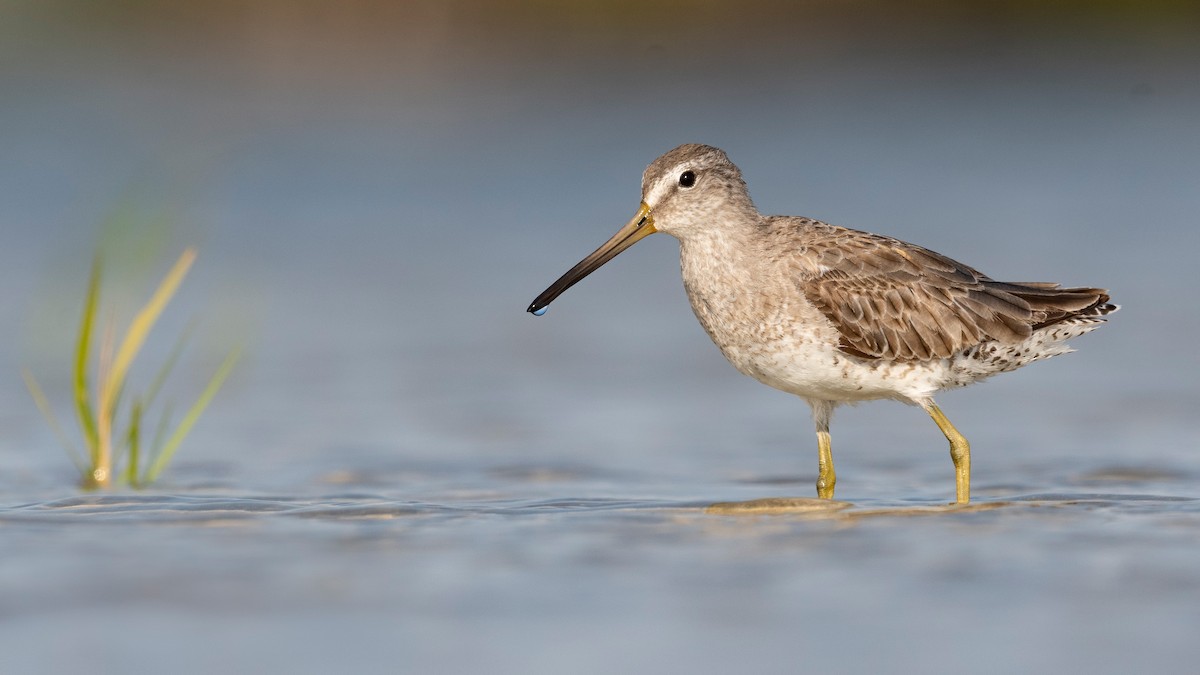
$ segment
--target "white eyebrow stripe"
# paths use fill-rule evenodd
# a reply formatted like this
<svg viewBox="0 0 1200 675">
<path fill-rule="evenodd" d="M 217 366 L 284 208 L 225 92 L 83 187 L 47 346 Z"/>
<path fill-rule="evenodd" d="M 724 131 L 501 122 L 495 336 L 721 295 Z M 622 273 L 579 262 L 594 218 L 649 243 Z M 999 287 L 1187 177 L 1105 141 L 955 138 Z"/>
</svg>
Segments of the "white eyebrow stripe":
<svg viewBox="0 0 1200 675">
<path fill-rule="evenodd" d="M 689 162 L 681 162 L 665 173 L 650 189 L 645 198 L 646 203 L 653 209 L 661 201 L 674 186 L 680 174 L 688 166 Z"/>
</svg>

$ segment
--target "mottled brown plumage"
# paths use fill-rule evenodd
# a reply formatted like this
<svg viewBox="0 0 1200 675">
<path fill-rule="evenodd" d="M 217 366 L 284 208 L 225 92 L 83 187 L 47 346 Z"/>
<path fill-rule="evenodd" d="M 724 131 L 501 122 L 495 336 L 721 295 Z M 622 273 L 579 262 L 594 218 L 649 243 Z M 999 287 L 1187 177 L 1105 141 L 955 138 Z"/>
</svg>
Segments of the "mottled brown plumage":
<svg viewBox="0 0 1200 675">
<path fill-rule="evenodd" d="M 974 269 L 935 252 L 895 239 L 805 219 L 771 218 L 779 229 L 795 228 L 795 235 L 808 249 L 807 253 L 824 272 L 800 283 L 800 290 L 833 324 L 840 333 L 839 349 L 858 357 L 907 361 L 947 358 L 988 340 L 1013 345 L 1029 338 L 1034 330 L 1074 317 L 1106 314 L 1111 308 L 1104 290 L 1093 288 L 1061 288 L 1057 283 L 999 283 Z"/>
<path fill-rule="evenodd" d="M 969 501 L 970 447 L 933 401 L 936 391 L 964 386 L 1070 350 L 1065 341 L 1096 329 L 1115 307 L 1105 290 L 1094 288 L 1063 288 L 1051 282 L 998 282 L 968 266 L 927 249 L 892 238 L 835 226 L 807 218 L 761 215 L 753 205 L 740 171 L 719 148 L 685 144 L 657 158 L 644 172 L 641 209 L 627 225 L 538 296 L 528 309 L 538 314 L 563 291 L 648 234 L 661 230 L 679 239 L 684 286 L 698 321 L 736 369 L 780 390 L 799 395 L 810 404 L 817 429 L 819 454 L 818 496 L 832 498 L 835 481 L 828 429 L 833 409 L 838 405 L 887 397 L 922 406 L 948 438 L 956 471 L 957 502 Z"/>
</svg>

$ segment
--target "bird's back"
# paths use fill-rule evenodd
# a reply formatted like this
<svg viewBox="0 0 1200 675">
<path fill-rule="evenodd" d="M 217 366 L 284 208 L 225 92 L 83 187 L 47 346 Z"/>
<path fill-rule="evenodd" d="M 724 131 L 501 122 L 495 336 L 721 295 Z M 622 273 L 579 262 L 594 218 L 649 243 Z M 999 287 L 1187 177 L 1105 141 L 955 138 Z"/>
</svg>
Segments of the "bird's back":
<svg viewBox="0 0 1200 675">
<path fill-rule="evenodd" d="M 1036 332 L 1060 324 L 1101 317 L 1115 310 L 1105 289 L 1081 287 L 1065 288 L 1053 282 L 999 282 L 971 267 L 930 250 L 901 240 L 801 218 L 776 217 L 766 220 L 770 239 L 778 243 L 774 256 L 802 261 L 795 271 L 800 292 L 839 330 L 839 349 L 860 358 L 911 361 L 949 358 L 981 344 L 1019 345 Z"/>
</svg>

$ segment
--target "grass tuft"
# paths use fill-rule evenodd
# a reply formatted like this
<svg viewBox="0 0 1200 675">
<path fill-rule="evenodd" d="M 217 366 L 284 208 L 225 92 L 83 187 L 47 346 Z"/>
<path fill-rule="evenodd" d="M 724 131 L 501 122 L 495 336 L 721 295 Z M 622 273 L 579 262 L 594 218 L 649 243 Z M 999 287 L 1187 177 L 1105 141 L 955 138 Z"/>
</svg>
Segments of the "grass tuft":
<svg viewBox="0 0 1200 675">
<path fill-rule="evenodd" d="M 133 319 L 118 343 L 112 321 L 106 322 L 98 350 L 92 350 L 101 285 L 101 263 L 99 255 L 94 260 L 87 287 L 74 357 L 73 389 L 75 410 L 86 453 L 78 452 L 59 423 L 46 396 L 34 376 L 26 369 L 22 375 L 35 403 L 81 473 L 83 486 L 89 489 L 110 487 L 118 476 L 116 465 L 123 457 L 125 464 L 118 480 L 132 487 L 144 487 L 157 480 L 212 399 L 231 373 L 242 352 L 236 348 L 226 357 L 199 396 L 169 435 L 171 406 L 164 406 L 150 446 L 144 447 L 145 413 L 155 403 L 164 383 L 183 351 L 188 333 L 181 337 L 145 392 L 132 397 L 123 431 L 118 430 L 129 372 L 158 319 L 179 288 L 196 258 L 196 251 L 189 247 L 180 256 Z M 94 388 L 88 380 L 93 352 L 96 351 L 97 370 Z"/>
</svg>

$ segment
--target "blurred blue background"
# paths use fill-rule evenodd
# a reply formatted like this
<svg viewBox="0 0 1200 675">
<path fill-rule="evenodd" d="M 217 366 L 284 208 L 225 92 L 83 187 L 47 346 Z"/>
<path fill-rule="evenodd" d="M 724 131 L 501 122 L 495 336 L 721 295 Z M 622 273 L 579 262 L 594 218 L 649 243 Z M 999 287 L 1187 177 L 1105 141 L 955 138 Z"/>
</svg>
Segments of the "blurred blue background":
<svg viewBox="0 0 1200 675">
<path fill-rule="evenodd" d="M 1200 314 L 1192 301 L 1200 239 L 1200 11 L 1184 2 L 716 2 L 423 2 L 227 0 L 206 3 L 3 1 L 0 13 L 0 483 L 14 506 L 73 494 L 74 473 L 20 384 L 20 366 L 35 369 L 66 412 L 67 359 L 91 255 L 113 215 L 133 213 L 121 236 L 130 278 L 154 279 L 183 244 L 200 244 L 200 260 L 163 331 L 200 317 L 195 383 L 231 342 L 250 340 L 249 355 L 184 446 L 162 490 L 299 496 L 361 490 L 390 499 L 517 499 L 532 496 L 715 500 L 813 492 L 815 448 L 804 404 L 734 373 L 695 323 L 681 288 L 673 240 L 650 238 L 567 293 L 541 320 L 523 313 L 531 298 L 624 222 L 638 206 L 641 170 L 658 155 L 684 141 L 720 145 L 743 170 L 761 211 L 814 217 L 923 244 L 1000 278 L 1108 287 L 1124 310 L 1067 356 L 944 398 L 942 407 L 973 442 L 976 492 L 983 499 L 1046 491 L 1109 488 L 1197 497 Z M 942 436 L 920 411 L 878 402 L 838 412 L 833 432 L 841 498 L 947 500 L 953 484 Z M 534 619 L 488 608 L 462 610 L 475 627 L 517 620 L 495 655 L 523 649 L 523 636 L 577 610 L 608 627 L 617 609 L 601 601 L 631 576 L 615 572 L 613 584 Z M 1003 604 L 1016 586 L 1057 583 L 1067 572 L 1016 562 L 1017 577 L 983 583 L 1005 618 L 999 633 L 1022 640 L 1025 609 Z M 696 626 L 647 610 L 675 648 L 718 639 L 715 625 Z M 1113 653 L 1066 656 L 1067 640 L 1030 650 L 1038 658 L 1104 670 Z M 27 608 L 70 594 L 72 573 L 18 596 Z M 1144 637 L 1197 618 L 1173 605 L 1146 617 Z M 459 530 L 449 559 L 470 577 L 477 539 Z M 10 590 L 45 567 L 49 554 L 11 563 Z M 643 602 L 697 593 L 686 581 L 667 581 Z M 751 643 L 774 657 L 790 650 L 766 627 Z M 894 595 L 881 613 L 942 588 L 933 583 Z M 1193 664 L 1166 636 L 1157 666 Z M 584 645 L 545 662 L 547 673 L 579 654 L 612 665 Z M 452 639 L 452 602 L 426 644 Z M 1086 585 L 1049 616 L 1076 617 Z M 271 635 L 304 636 L 323 628 L 298 621 Z M 916 574 L 929 560 L 911 550 L 898 567 Z M 887 641 L 891 625 L 870 624 L 859 637 Z M 628 660 L 645 666 L 661 653 L 644 644 Z M 1087 639 L 1106 640 L 1116 628 L 1097 619 Z M 1197 594 L 1197 576 L 1185 573 L 1180 601 Z M 520 577 L 512 588 L 538 595 L 536 578 Z M 294 591 L 278 580 L 264 603 Z M 683 664 L 698 671 L 713 663 L 701 654 Z M 857 556 L 826 558 L 832 570 Z M 448 560 L 424 559 L 430 573 Z"/>
</svg>

